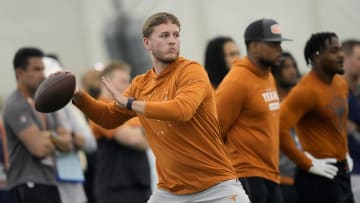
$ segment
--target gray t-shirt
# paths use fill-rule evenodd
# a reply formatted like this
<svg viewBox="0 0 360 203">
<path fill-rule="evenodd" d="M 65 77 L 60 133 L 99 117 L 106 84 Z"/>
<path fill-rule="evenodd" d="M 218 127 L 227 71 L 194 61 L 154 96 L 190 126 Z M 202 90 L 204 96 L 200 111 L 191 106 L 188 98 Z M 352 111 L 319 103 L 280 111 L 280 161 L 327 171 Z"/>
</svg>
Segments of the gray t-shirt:
<svg viewBox="0 0 360 203">
<path fill-rule="evenodd" d="M 294 177 L 295 173 L 296 167 L 295 163 L 287 157 L 284 153 L 280 152 L 279 164 L 280 174 L 281 176 Z M 295 131 L 294 129 L 291 129 L 291 135 L 294 140 L 295 143 L 298 148 L 301 149 L 301 147 Z"/>
<path fill-rule="evenodd" d="M 51 185 L 56 185 L 55 173 L 54 166 L 44 164 L 42 160 L 32 155 L 17 136 L 18 133 L 32 125 L 37 125 L 41 131 L 45 129 L 37 113 L 33 109 L 24 96 L 23 97 L 19 91 L 14 91 L 7 100 L 4 107 L 3 118 L 8 144 L 10 163 L 10 167 L 7 176 L 7 181 L 10 189 L 11 188 L 21 184 L 30 182 Z M 57 126 L 56 118 L 54 114 L 46 114 L 46 123 L 47 129 L 55 130 Z"/>
</svg>

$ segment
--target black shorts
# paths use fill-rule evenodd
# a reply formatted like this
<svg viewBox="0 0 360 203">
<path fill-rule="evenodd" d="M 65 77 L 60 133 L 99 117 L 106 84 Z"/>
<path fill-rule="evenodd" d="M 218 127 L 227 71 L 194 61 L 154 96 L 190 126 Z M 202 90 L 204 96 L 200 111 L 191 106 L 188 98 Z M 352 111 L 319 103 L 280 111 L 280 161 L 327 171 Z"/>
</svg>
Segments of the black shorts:
<svg viewBox="0 0 360 203">
<path fill-rule="evenodd" d="M 30 184 L 22 184 L 10 189 L 9 193 L 10 197 L 10 202 L 13 203 L 61 203 L 59 192 L 56 186 L 40 184 L 32 183 Z"/>
<path fill-rule="evenodd" d="M 318 175 L 312 174 L 306 171 L 297 168 L 295 175 L 295 185 L 300 202 L 301 203 L 317 203 L 321 202 L 332 203 L 353 203 L 354 201 L 353 192 L 352 194 L 350 179 L 350 174 L 348 171 L 346 162 L 342 161 L 335 164 L 339 170 L 337 175 L 332 180 Z"/>
</svg>

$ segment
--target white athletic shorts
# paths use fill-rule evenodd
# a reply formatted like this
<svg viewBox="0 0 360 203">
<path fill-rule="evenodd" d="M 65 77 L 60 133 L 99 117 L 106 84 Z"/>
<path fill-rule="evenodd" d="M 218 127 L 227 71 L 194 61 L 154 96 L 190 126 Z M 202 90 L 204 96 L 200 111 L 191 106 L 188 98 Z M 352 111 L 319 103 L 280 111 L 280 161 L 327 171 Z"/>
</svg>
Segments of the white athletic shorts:
<svg viewBox="0 0 360 203">
<path fill-rule="evenodd" d="M 222 182 L 207 189 L 203 191 L 197 193 L 180 195 L 172 193 L 168 191 L 160 189 L 155 189 L 155 190 L 148 201 L 148 203 L 249 203 L 250 201 L 241 184 L 238 180 L 228 180 Z"/>
</svg>

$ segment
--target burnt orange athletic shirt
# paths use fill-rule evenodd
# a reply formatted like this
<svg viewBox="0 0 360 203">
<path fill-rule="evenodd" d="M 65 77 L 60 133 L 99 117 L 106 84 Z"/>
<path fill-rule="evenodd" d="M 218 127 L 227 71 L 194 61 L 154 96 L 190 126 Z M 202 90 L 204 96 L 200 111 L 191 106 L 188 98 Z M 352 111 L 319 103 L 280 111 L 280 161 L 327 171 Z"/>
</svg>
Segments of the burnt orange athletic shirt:
<svg viewBox="0 0 360 203">
<path fill-rule="evenodd" d="M 348 151 L 347 140 L 346 126 L 348 111 L 347 99 L 348 91 L 347 84 L 339 75 L 335 75 L 331 84 L 327 84 L 318 78 L 314 71 L 310 71 L 307 75 L 303 77 L 300 81 L 290 92 L 281 105 L 280 128 L 281 148 L 284 152 L 288 156 L 303 169 L 309 169 L 311 165 L 311 160 L 306 157 L 303 152 L 297 149 L 289 133 L 289 128 L 296 127 L 296 132 L 303 150 L 308 152 L 317 158 L 336 158 L 340 161 L 346 159 L 346 152 Z"/>
<path fill-rule="evenodd" d="M 226 148 L 235 169 L 238 177 L 261 177 L 279 183 L 280 178 L 279 173 L 279 112 L 280 104 L 276 89 L 275 81 L 269 70 L 260 70 L 246 57 L 235 60 L 231 69 L 218 88 L 216 96 L 219 121 L 224 138 Z"/>
<path fill-rule="evenodd" d="M 125 95 L 146 101 L 145 114 L 137 114 L 145 130 L 148 142 L 156 157 L 156 163 L 159 180 L 158 187 L 178 194 L 188 194 L 198 192 L 208 188 L 222 181 L 236 178 L 233 168 L 224 148 L 221 137 L 216 113 L 215 96 L 207 75 L 203 67 L 197 63 L 180 57 L 157 76 L 153 68 L 144 74 L 134 78 Z M 77 106 L 91 119 L 103 127 L 113 128 L 118 126 L 131 117 L 136 116 L 134 112 L 117 107 L 114 102 L 108 104 L 93 100 L 89 95 L 83 94 L 77 102 Z"/>
</svg>

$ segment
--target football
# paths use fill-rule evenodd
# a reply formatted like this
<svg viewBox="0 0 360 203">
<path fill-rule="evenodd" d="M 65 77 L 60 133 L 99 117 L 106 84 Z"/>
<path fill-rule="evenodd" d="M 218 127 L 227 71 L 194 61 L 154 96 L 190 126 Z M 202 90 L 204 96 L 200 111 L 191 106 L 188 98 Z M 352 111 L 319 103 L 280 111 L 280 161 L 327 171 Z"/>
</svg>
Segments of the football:
<svg viewBox="0 0 360 203">
<path fill-rule="evenodd" d="M 76 80 L 74 75 L 70 72 L 61 71 L 56 73 L 52 74 L 43 81 L 38 88 L 35 94 L 34 103 L 35 101 L 35 109 L 40 112 L 47 113 L 54 112 L 62 108 L 69 103 L 73 96 L 76 86 Z"/>
</svg>

